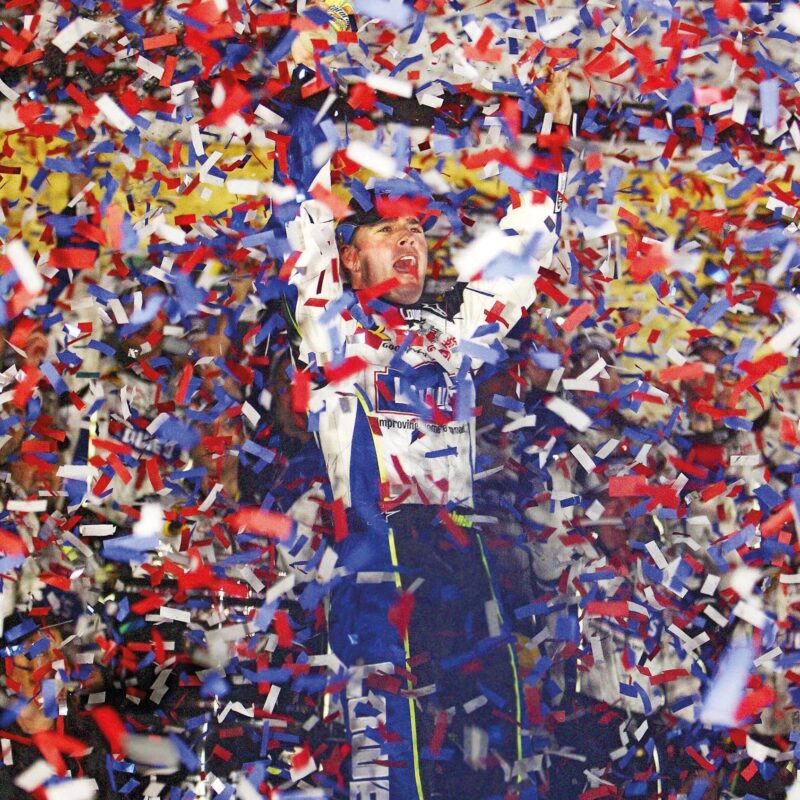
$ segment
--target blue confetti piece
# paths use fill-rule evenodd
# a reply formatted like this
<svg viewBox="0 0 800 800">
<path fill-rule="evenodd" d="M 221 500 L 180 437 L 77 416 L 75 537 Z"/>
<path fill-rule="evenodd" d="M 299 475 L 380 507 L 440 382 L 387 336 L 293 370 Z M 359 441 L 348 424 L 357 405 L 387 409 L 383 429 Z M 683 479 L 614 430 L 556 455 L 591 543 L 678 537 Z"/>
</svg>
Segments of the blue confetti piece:
<svg viewBox="0 0 800 800">
<path fill-rule="evenodd" d="M 513 397 L 497 394 L 492 396 L 492 404 L 496 406 L 520 413 L 525 413 L 525 404 L 521 401 Z"/>
<path fill-rule="evenodd" d="M 9 642 L 14 642 L 26 636 L 36 630 L 38 627 L 34 619 L 28 618 L 6 631 L 4 637 Z"/>
<path fill-rule="evenodd" d="M 555 631 L 553 637 L 556 641 L 566 641 L 576 643 L 580 642 L 580 633 L 577 615 L 572 613 L 560 614 L 556 619 Z"/>
<path fill-rule="evenodd" d="M 739 165 L 736 161 L 724 147 L 696 163 L 697 169 L 701 172 L 706 172 L 722 164 L 728 164 L 737 169 Z"/>
<path fill-rule="evenodd" d="M 274 615 L 278 607 L 277 601 L 274 602 L 269 604 L 265 603 L 260 607 L 254 618 L 253 623 L 257 629 L 266 632 L 274 617 Z"/>
<path fill-rule="evenodd" d="M 69 392 L 68 387 L 55 367 L 50 361 L 43 361 L 39 366 L 40 370 L 45 376 L 52 387 L 58 394 L 63 394 Z"/>
<path fill-rule="evenodd" d="M 647 126 L 640 126 L 638 134 L 638 139 L 641 141 L 649 141 L 659 143 L 666 143 L 673 134 L 669 129 L 655 128 Z"/>
<path fill-rule="evenodd" d="M 180 737 L 175 734 L 171 733 L 167 736 L 175 745 L 178 751 L 181 762 L 189 772 L 196 772 L 200 766 L 199 760 L 195 754 Z"/>
<path fill-rule="evenodd" d="M 630 685 L 620 683 L 619 686 L 620 693 L 625 696 L 633 698 L 639 697 L 642 702 L 645 716 L 649 716 L 652 712 L 652 704 L 647 693 L 641 685 L 637 683 L 634 683 Z"/>
<path fill-rule="evenodd" d="M 755 168 L 751 168 L 746 171 L 741 179 L 732 187 L 726 189 L 727 196 L 734 200 L 740 199 L 745 192 L 757 185 L 762 184 L 765 180 L 765 176 L 763 172 Z"/>
<path fill-rule="evenodd" d="M 111 560 L 122 562 L 141 562 L 145 560 L 147 552 L 157 550 L 159 539 L 158 535 L 144 536 L 137 536 L 129 535 L 103 541 L 102 552 L 103 556 Z"/>
<path fill-rule="evenodd" d="M 783 502 L 784 498 L 770 486 L 766 484 L 753 489 L 753 493 L 757 498 L 762 508 L 770 511 Z"/>
<path fill-rule="evenodd" d="M 214 672 L 209 672 L 204 676 L 200 690 L 200 695 L 205 698 L 219 697 L 223 699 L 229 695 L 230 691 L 230 685 L 222 676 Z"/>
<path fill-rule="evenodd" d="M 451 456 L 456 456 L 458 451 L 456 446 L 451 447 L 443 448 L 442 449 L 431 451 L 425 453 L 425 457 L 430 459 L 446 457 Z"/>
<path fill-rule="evenodd" d="M 12 705 L 4 709 L 0 714 L 0 727 L 5 729 L 14 724 L 19 716 L 29 703 L 27 698 L 22 697 L 15 700 Z"/>
<path fill-rule="evenodd" d="M 727 648 L 702 704 L 700 719 L 706 724 L 732 726 L 737 725 L 736 712 L 743 697 L 748 679 L 754 663 L 755 649 L 750 638 L 740 637 Z"/>
<path fill-rule="evenodd" d="M 54 679 L 46 679 L 41 682 L 42 697 L 44 702 L 43 708 L 45 716 L 50 719 L 56 719 L 58 716 L 58 708 L 56 682 Z"/>
<path fill-rule="evenodd" d="M 497 364 L 504 358 L 496 352 L 494 349 L 467 339 L 462 339 L 460 343 L 460 349 L 462 353 L 479 362 L 491 364 Z"/>
<path fill-rule="evenodd" d="M 174 417 L 169 417 L 164 423 L 159 426 L 154 435 L 156 439 L 165 444 L 176 444 L 183 450 L 190 451 L 200 442 L 200 434 L 193 428 Z"/>
<path fill-rule="evenodd" d="M 148 139 L 143 146 L 144 150 L 156 159 L 165 165 L 169 165 L 171 159 L 168 152 Z"/>
<path fill-rule="evenodd" d="M 610 171 L 604 187 L 602 196 L 605 203 L 610 203 L 614 200 L 618 188 L 624 175 L 624 172 L 622 168 L 618 166 L 613 166 Z"/>
<path fill-rule="evenodd" d="M 699 295 L 688 311 L 686 313 L 686 319 L 691 322 L 696 322 L 701 312 L 708 302 L 709 298 L 705 293 Z"/>
</svg>

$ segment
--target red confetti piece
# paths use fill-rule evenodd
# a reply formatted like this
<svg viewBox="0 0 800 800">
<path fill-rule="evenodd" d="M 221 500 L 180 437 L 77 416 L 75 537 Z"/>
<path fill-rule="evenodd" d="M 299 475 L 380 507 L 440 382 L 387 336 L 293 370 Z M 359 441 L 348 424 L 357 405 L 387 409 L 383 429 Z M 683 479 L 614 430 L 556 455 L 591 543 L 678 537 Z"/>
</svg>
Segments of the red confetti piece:
<svg viewBox="0 0 800 800">
<path fill-rule="evenodd" d="M 570 313 L 564 321 L 561 326 L 566 333 L 570 333 L 575 330 L 578 326 L 590 316 L 594 307 L 593 304 L 587 301 L 575 307 Z"/>
<path fill-rule="evenodd" d="M 92 269 L 95 265 L 97 254 L 97 250 L 72 247 L 70 248 L 56 248 L 50 251 L 48 266 L 61 269 L 72 269 L 85 270 Z"/>
<path fill-rule="evenodd" d="M 324 370 L 325 376 L 329 383 L 335 384 L 346 380 L 363 371 L 367 365 L 367 362 L 359 356 L 346 358 L 341 364 L 335 366 L 325 365 Z"/>
<path fill-rule="evenodd" d="M 96 708 L 90 709 L 89 713 L 108 742 L 111 753 L 125 753 L 124 742 L 127 732 L 122 721 L 116 711 L 112 708 L 108 706 L 100 706 Z"/>
<path fill-rule="evenodd" d="M 394 603 L 389 610 L 387 617 L 389 622 L 398 632 L 401 638 L 405 638 L 409 628 L 415 600 L 414 595 L 408 592 L 403 592 Z"/>
<path fill-rule="evenodd" d="M 143 50 L 149 50 L 177 45 L 177 38 L 175 33 L 145 37 L 142 41 Z"/>
<path fill-rule="evenodd" d="M 291 538 L 294 524 L 290 518 L 277 512 L 265 511 L 259 508 L 243 507 L 227 517 L 225 521 L 232 528 L 240 528 L 272 538 L 276 538 L 280 540 L 287 540 Z"/>
</svg>

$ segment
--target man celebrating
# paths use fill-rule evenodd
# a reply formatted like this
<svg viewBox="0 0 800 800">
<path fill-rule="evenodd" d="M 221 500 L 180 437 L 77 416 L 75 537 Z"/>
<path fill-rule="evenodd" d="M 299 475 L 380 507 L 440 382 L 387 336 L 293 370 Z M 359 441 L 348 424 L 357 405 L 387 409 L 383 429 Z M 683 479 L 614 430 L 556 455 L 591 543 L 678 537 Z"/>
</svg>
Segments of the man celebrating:
<svg viewBox="0 0 800 800">
<path fill-rule="evenodd" d="M 521 784 L 528 771 L 525 712 L 513 645 L 494 586 L 490 561 L 472 507 L 475 453 L 474 369 L 504 356 L 500 342 L 535 298 L 534 282 L 540 265 L 548 263 L 556 240 L 557 192 L 530 191 L 500 226 L 494 255 L 470 281 L 457 284 L 440 305 L 420 304 L 428 263 L 425 228 L 437 211 L 434 203 L 421 204 L 422 183 L 404 180 L 377 182 L 356 213 L 334 229 L 330 210 L 318 201 L 306 202 L 286 230 L 297 256 L 291 280 L 297 290 L 295 321 L 302 337 L 298 345 L 296 387 L 309 386 L 308 427 L 318 438 L 333 491 L 337 561 L 330 599 L 329 636 L 334 654 L 350 669 L 344 709 L 351 746 L 350 797 L 401 800 L 502 797 L 507 788 Z M 551 77 L 541 97 L 546 108 L 557 110 L 556 122 L 568 122 L 571 112 L 565 79 Z M 324 191 L 330 175 L 326 167 L 315 181 Z"/>
</svg>

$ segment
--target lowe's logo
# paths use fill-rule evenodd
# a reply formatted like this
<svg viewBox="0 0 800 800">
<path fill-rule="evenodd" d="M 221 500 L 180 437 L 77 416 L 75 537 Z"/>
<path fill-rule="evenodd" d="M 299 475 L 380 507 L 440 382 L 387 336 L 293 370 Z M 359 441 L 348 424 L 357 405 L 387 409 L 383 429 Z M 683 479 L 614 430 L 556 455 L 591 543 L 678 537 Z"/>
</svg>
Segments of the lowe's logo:
<svg viewBox="0 0 800 800">
<path fill-rule="evenodd" d="M 375 407 L 379 413 L 407 414 L 429 418 L 432 406 L 447 414 L 452 416 L 454 391 L 448 380 L 447 373 L 436 364 L 426 363 L 401 372 L 391 367 L 375 376 L 376 392 Z"/>
</svg>

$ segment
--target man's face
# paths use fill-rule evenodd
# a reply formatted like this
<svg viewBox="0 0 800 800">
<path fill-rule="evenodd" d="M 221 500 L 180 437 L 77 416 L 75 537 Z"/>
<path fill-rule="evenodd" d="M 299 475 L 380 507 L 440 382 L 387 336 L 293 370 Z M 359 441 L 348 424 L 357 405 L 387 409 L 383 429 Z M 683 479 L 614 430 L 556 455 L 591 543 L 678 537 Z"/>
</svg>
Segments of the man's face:
<svg viewBox="0 0 800 800">
<path fill-rule="evenodd" d="M 383 300 L 402 305 L 412 304 L 418 301 L 422 293 L 428 262 L 427 242 L 420 221 L 414 217 L 402 217 L 356 228 L 351 244 L 343 246 L 340 251 L 342 263 L 349 273 L 352 287 L 357 290 L 371 288 L 392 279 L 397 279 L 397 285 L 381 296 Z"/>
</svg>

